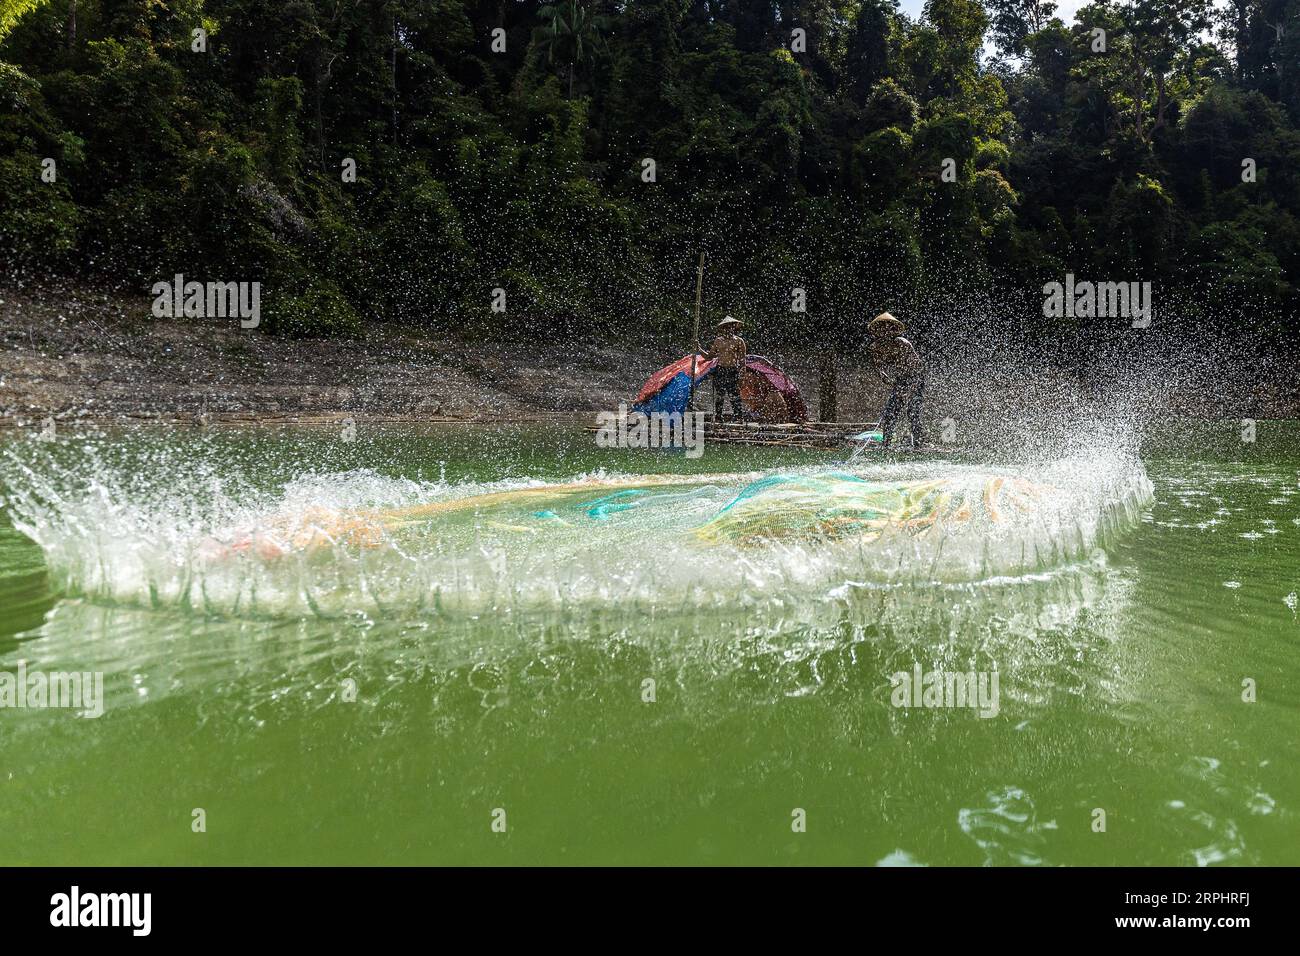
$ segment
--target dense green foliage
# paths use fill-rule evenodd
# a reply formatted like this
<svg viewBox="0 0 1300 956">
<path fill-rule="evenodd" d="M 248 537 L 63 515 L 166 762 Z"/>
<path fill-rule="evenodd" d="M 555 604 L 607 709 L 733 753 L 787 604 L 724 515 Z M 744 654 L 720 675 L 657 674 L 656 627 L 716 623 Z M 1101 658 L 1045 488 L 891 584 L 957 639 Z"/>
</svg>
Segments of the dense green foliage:
<svg viewBox="0 0 1300 956">
<path fill-rule="evenodd" d="M 884 307 L 951 316 L 1040 308 L 1042 284 L 1072 272 L 1082 278 L 1153 281 L 1163 304 L 1185 318 L 1278 323 L 1295 308 L 1300 271 L 1300 0 L 1239 0 L 1217 14 L 1207 0 L 1100 0 L 1066 27 L 1041 0 L 929 0 L 918 23 L 884 0 L 566 0 L 549 5 L 517 0 L 50 0 L 6 5 L 19 15 L 0 45 L 0 242 L 14 272 L 97 272 L 145 288 L 179 271 L 196 278 L 262 280 L 268 326 L 291 333 L 347 333 L 367 321 L 393 320 L 450 329 L 497 321 L 545 331 L 682 321 L 691 299 L 695 255 L 708 252 L 710 304 L 746 314 L 774 332 L 834 331 Z M 794 287 L 808 290 L 808 315 L 790 311 Z M 507 316 L 491 313 L 493 289 L 507 290 Z M 42 180 L 44 158 L 56 160 L 57 180 Z M 194 52 L 194 29 L 206 29 L 206 52 Z M 347 158 L 356 161 L 356 182 L 343 181 Z M 1106 51 L 1096 49 L 1094 27 L 1106 30 Z M 1001 54 L 984 62 L 986 35 Z"/>
</svg>

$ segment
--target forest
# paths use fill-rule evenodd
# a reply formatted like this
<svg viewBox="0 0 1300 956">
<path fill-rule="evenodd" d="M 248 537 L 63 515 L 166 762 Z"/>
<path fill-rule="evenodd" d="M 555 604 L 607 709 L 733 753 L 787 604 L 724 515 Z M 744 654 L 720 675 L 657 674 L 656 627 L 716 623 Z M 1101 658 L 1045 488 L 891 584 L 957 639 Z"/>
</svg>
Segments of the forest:
<svg viewBox="0 0 1300 956">
<path fill-rule="evenodd" d="M 842 339 L 877 311 L 952 320 L 1042 319 L 1043 284 L 1073 277 L 1153 284 L 1158 318 L 1270 338 L 1300 332 L 1300 0 L 1098 0 L 1066 23 L 1049 0 L 929 0 L 916 20 L 888 0 L 293 0 L 5 0 L 0 3 L 0 242 L 3 282 L 29 284 L 58 275 L 140 291 L 179 272 L 201 280 L 261 281 L 263 327 L 277 335 L 358 336 L 372 322 L 460 332 L 496 327 L 561 337 L 644 328 L 687 328 L 699 253 L 707 255 L 707 308 L 735 313 L 774 337 Z"/>
</svg>

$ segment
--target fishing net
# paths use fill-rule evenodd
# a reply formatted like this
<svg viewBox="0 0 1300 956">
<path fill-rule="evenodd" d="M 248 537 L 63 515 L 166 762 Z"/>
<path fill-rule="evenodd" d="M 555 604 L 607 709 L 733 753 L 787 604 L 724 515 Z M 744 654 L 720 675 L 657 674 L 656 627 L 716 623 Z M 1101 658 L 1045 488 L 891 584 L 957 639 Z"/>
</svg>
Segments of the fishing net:
<svg viewBox="0 0 1300 956">
<path fill-rule="evenodd" d="M 700 490 L 659 494 L 650 489 L 677 479 L 657 476 L 641 476 L 636 483 L 651 487 L 624 487 L 631 479 L 585 480 L 561 485 L 546 485 L 484 493 L 397 509 L 346 509 L 317 506 L 290 513 L 269 516 L 253 527 L 238 529 L 228 540 L 212 539 L 200 550 L 209 559 L 248 554 L 264 559 L 337 547 L 372 549 L 388 544 L 407 531 L 477 526 L 518 533 L 531 533 L 541 529 L 568 526 L 583 519 L 603 521 L 623 512 L 659 505 L 667 505 L 700 494 Z M 606 492 L 593 499 L 592 493 Z"/>
<path fill-rule="evenodd" d="M 1002 521 L 1006 513 L 1024 514 L 1037 508 L 1045 487 L 1023 479 L 983 475 L 921 480 L 871 480 L 849 472 L 825 472 L 814 474 L 776 474 L 752 481 L 718 509 L 711 504 L 725 493 L 716 480 L 743 476 L 711 476 L 715 481 L 682 483 L 670 489 L 662 486 L 679 478 L 641 476 L 633 487 L 625 480 L 569 483 L 479 494 L 400 509 L 337 509 L 314 507 L 296 514 L 276 516 L 220 545 L 219 553 L 251 553 L 263 558 L 337 547 L 376 549 L 414 531 L 477 533 L 485 528 L 520 535 L 548 534 L 598 523 L 632 527 L 650 539 L 667 534 L 687 536 L 706 543 L 756 544 L 767 541 L 858 536 L 870 541 L 891 530 L 920 535 L 940 526 Z"/>
<path fill-rule="evenodd" d="M 1000 522 L 1008 510 L 1023 514 L 1036 508 L 1043 487 L 1021 479 L 987 476 L 973 480 L 871 481 L 849 473 L 831 473 L 816 475 L 774 475 L 752 483 L 694 533 L 708 543 L 728 542 L 742 544 L 784 539 L 831 538 L 856 535 L 872 541 L 891 529 L 919 535 L 942 525 L 962 524 L 982 520 Z"/>
</svg>

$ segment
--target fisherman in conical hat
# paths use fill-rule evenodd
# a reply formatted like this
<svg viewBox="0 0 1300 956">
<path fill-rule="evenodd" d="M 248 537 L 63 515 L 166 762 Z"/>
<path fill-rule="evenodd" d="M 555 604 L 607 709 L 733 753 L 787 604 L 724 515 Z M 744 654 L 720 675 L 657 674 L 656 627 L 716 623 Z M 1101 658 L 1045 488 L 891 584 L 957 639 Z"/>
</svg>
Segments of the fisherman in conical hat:
<svg viewBox="0 0 1300 956">
<path fill-rule="evenodd" d="M 702 353 L 705 359 L 718 359 L 713 371 L 714 395 L 714 418 L 721 421 L 724 399 L 730 397 L 732 412 L 743 420 L 744 412 L 740 391 L 740 373 L 744 366 L 747 353 L 746 342 L 737 333 L 744 323 L 728 314 L 717 326 L 717 333 L 708 351 Z"/>
<path fill-rule="evenodd" d="M 922 443 L 922 423 L 921 416 L 925 374 L 925 367 L 915 347 L 903 334 L 906 330 L 904 324 L 888 312 L 882 312 L 868 323 L 868 355 L 873 367 L 890 390 L 880 417 L 880 427 L 885 447 L 889 446 L 896 425 L 901 414 L 906 414 L 910 426 L 912 447 L 919 447 Z"/>
</svg>

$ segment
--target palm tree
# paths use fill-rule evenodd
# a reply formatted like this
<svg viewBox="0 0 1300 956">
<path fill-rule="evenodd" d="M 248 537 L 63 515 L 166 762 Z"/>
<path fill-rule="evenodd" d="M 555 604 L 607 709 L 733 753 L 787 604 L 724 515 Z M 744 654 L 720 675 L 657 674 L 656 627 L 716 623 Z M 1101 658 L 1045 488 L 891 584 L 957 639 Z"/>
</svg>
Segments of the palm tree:
<svg viewBox="0 0 1300 956">
<path fill-rule="evenodd" d="M 538 15 L 545 23 L 538 41 L 538 47 L 546 49 L 546 60 L 549 65 L 557 58 L 568 64 L 568 98 L 572 100 L 576 65 L 580 62 L 593 60 L 602 43 L 602 34 L 607 28 L 607 17 L 592 14 L 577 0 L 570 0 L 567 4 L 549 4 L 539 8 Z"/>
</svg>

